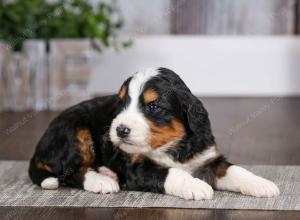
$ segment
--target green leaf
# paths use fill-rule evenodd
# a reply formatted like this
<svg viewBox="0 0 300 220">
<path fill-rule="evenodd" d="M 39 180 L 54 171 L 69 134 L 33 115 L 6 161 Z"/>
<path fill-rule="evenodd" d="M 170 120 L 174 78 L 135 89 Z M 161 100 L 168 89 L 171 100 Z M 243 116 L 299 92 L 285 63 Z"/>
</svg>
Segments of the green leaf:
<svg viewBox="0 0 300 220">
<path fill-rule="evenodd" d="M 44 39 L 47 41 L 54 38 L 85 38 L 98 39 L 104 45 L 114 47 L 116 40 L 116 35 L 123 25 L 123 21 L 120 17 L 116 2 L 112 0 L 112 2 L 100 1 L 94 8 L 89 0 L 64 0 L 52 1 L 50 2 L 46 0 L 15 0 L 8 3 L 3 0 L 0 0 L 0 38 L 3 39 L 13 46 L 15 50 L 20 50 L 22 46 L 23 41 L 31 38 Z M 120 42 L 122 47 L 128 47 L 133 43 L 124 42 Z M 109 42 L 112 37 L 114 39 L 113 43 Z M 94 47 L 100 51 L 100 49 L 98 45 Z"/>
</svg>

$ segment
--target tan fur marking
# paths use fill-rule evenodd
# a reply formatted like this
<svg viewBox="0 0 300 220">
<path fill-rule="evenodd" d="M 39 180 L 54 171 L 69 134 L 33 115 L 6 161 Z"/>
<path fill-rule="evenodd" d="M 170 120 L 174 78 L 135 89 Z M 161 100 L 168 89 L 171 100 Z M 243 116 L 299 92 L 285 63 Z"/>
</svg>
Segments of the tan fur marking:
<svg viewBox="0 0 300 220">
<path fill-rule="evenodd" d="M 132 164 L 133 163 L 140 162 L 144 160 L 144 156 L 140 154 L 133 154 L 130 159 L 131 159 Z"/>
<path fill-rule="evenodd" d="M 230 165 L 226 163 L 220 163 L 218 167 L 217 166 L 216 175 L 217 178 L 221 178 L 226 175 L 227 170 Z"/>
<path fill-rule="evenodd" d="M 159 95 L 158 92 L 154 91 L 156 90 L 151 89 L 147 89 L 143 94 L 145 104 L 146 103 L 147 104 L 154 101 L 158 99 Z"/>
<path fill-rule="evenodd" d="M 94 156 L 92 152 L 91 151 L 91 147 L 93 143 L 92 140 L 91 133 L 86 129 L 82 130 L 79 130 L 77 133 L 77 138 L 79 142 L 79 146 L 81 153 L 81 154 L 83 158 L 82 165 L 87 166 L 91 164 L 92 164 L 93 160 L 94 160 Z"/>
<path fill-rule="evenodd" d="M 49 172 L 52 172 L 52 169 L 46 164 L 42 162 L 37 162 L 36 165 L 37 168 L 40 169 L 45 170 Z"/>
<path fill-rule="evenodd" d="M 159 147 L 168 143 L 174 140 L 179 140 L 185 135 L 185 131 L 184 126 L 183 124 L 176 120 L 173 120 L 171 126 L 163 126 L 161 127 L 154 124 L 153 122 L 149 121 L 150 128 L 151 134 L 150 144 L 153 149 L 159 148 Z"/>
<path fill-rule="evenodd" d="M 124 99 L 126 95 L 126 86 L 123 85 L 120 90 L 119 94 L 119 98 L 122 99 Z"/>
</svg>

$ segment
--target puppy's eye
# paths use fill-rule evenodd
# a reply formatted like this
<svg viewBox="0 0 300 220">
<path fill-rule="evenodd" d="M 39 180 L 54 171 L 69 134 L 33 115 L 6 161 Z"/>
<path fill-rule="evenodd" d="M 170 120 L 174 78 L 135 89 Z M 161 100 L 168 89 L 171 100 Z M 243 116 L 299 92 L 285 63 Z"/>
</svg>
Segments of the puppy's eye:
<svg viewBox="0 0 300 220">
<path fill-rule="evenodd" d="M 150 102 L 147 106 L 148 111 L 151 112 L 157 112 L 161 110 L 161 107 L 154 103 L 155 102 Z"/>
</svg>

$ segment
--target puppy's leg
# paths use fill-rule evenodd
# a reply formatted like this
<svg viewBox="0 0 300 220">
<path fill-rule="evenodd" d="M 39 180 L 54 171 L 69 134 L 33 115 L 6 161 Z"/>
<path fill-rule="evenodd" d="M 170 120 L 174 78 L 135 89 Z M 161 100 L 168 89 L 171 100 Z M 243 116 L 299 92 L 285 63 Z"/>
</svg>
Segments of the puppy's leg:
<svg viewBox="0 0 300 220">
<path fill-rule="evenodd" d="M 210 199 L 213 195 L 213 191 L 212 187 L 205 182 L 197 178 L 192 177 L 189 173 L 183 170 L 176 168 L 168 168 L 162 167 L 158 165 L 147 159 L 143 159 L 145 160 L 140 161 L 129 168 L 127 172 L 126 189 L 160 193 L 163 193 L 180 197 L 185 199 L 192 200 Z"/>
<path fill-rule="evenodd" d="M 98 172 L 103 175 L 107 176 L 113 179 L 118 182 L 118 178 L 117 174 L 107 167 L 103 166 L 99 167 L 98 168 Z"/>
<path fill-rule="evenodd" d="M 99 173 L 94 170 L 89 168 L 84 175 L 83 188 L 88 191 L 92 191 L 91 192 L 104 194 L 117 192 L 120 190 L 118 182 L 116 180 L 109 176 Z"/>
<path fill-rule="evenodd" d="M 277 186 L 272 182 L 268 180 L 256 175 L 245 169 L 241 167 L 236 165 L 232 165 L 224 159 L 218 162 L 215 166 L 215 188 L 219 190 L 225 190 L 230 191 L 239 192 L 243 194 L 258 197 L 271 197 L 278 196 L 280 192 Z"/>
<path fill-rule="evenodd" d="M 66 185 L 84 189 L 96 193 L 101 193 L 103 194 L 108 193 L 119 192 L 119 186 L 118 182 L 109 176 L 100 173 L 96 171 L 95 164 L 95 158 L 96 156 L 93 149 L 93 142 L 91 132 L 87 129 L 76 129 L 73 135 L 69 134 L 68 138 L 69 146 L 69 150 L 67 155 L 67 159 L 64 164 L 64 166 L 59 176 L 59 180 Z"/>
<path fill-rule="evenodd" d="M 202 199 L 211 199 L 213 195 L 213 190 L 211 186 L 204 181 L 197 178 L 192 177 L 189 173 L 183 170 L 176 168 L 170 168 L 164 184 L 164 188 L 166 193 L 172 195 L 178 196 L 185 199 L 201 200 Z"/>
<path fill-rule="evenodd" d="M 40 162 L 36 162 L 33 157 L 33 159 L 30 162 L 29 173 L 30 177 L 34 183 L 38 184 L 39 185 L 44 189 L 57 189 L 59 186 L 59 182 L 57 177 L 53 174 L 52 170 L 47 164 Z"/>
<path fill-rule="evenodd" d="M 118 182 L 114 179 L 106 175 L 101 174 L 97 172 L 97 171 L 90 167 L 81 167 L 78 169 L 74 169 L 74 172 L 70 173 L 70 175 L 64 177 L 64 180 L 61 180 L 69 186 L 80 188 L 83 188 L 84 190 L 96 193 L 105 194 L 117 192 L 120 190 Z"/>
</svg>

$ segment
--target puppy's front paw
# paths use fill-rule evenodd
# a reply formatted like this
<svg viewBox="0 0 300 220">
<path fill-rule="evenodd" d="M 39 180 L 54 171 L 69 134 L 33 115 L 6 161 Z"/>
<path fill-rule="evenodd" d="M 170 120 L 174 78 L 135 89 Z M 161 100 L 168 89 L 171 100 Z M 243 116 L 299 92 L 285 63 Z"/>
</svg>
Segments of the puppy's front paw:
<svg viewBox="0 0 300 220">
<path fill-rule="evenodd" d="M 190 174 L 183 170 L 176 168 L 171 168 L 170 167 L 169 172 L 164 185 L 165 191 L 168 194 L 180 197 L 189 200 L 194 200 L 211 199 L 213 195 L 213 190 L 211 186 L 205 182 L 199 179 L 195 178 L 193 178 Z"/>
<path fill-rule="evenodd" d="M 188 200 L 196 200 L 207 199 L 211 199 L 213 195 L 213 190 L 211 186 L 205 182 L 201 180 L 196 178 L 191 178 L 193 179 L 189 179 L 184 182 L 182 187 L 178 192 L 178 196 Z"/>
<path fill-rule="evenodd" d="M 105 176 L 94 171 L 88 171 L 85 175 L 85 179 L 83 185 L 84 189 L 91 192 L 104 194 L 118 192 L 120 189 L 117 181 L 107 176 Z"/>
<path fill-rule="evenodd" d="M 231 191 L 240 192 L 243 194 L 258 197 L 271 197 L 278 196 L 280 193 L 278 187 L 272 182 L 259 176 L 255 175 L 247 170 L 241 167 L 235 165 L 231 165 L 226 171 L 226 175 L 219 179 L 217 179 L 216 188 L 222 190 L 227 190 Z"/>
<path fill-rule="evenodd" d="M 99 167 L 98 168 L 98 172 L 101 174 L 105 176 L 107 176 L 118 182 L 118 178 L 117 174 L 107 167 L 103 166 Z"/>
<path fill-rule="evenodd" d="M 271 197 L 278 196 L 280 193 L 278 187 L 272 182 L 259 176 L 253 175 L 253 177 L 249 179 L 249 181 L 244 181 L 240 188 L 242 194 L 249 195 L 257 197 Z"/>
</svg>

